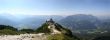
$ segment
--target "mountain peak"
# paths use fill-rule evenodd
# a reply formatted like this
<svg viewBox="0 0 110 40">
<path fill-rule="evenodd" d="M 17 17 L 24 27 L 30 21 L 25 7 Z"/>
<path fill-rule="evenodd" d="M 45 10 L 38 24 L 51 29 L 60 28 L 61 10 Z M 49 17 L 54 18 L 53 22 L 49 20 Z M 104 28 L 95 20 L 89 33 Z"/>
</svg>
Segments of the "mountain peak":
<svg viewBox="0 0 110 40">
<path fill-rule="evenodd" d="M 41 33 L 49 35 L 47 38 L 49 39 L 47 40 L 54 40 L 52 39 L 58 40 L 65 40 L 63 39 L 68 40 L 79 39 L 77 37 L 73 35 L 71 31 L 68 29 L 63 27 L 59 24 L 54 21 L 53 21 L 52 17 L 51 19 L 47 21 L 40 27 L 35 31 L 39 34 L 40 33 L 41 35 Z M 57 37 L 58 37 L 58 38 L 57 39 Z M 66 37 L 66 38 L 65 39 L 65 37 Z M 61 39 L 59 39 L 59 38 L 60 38 Z"/>
<path fill-rule="evenodd" d="M 38 34 L 39 33 L 43 33 L 56 34 L 63 34 L 61 33 L 66 34 L 67 33 L 68 35 L 68 33 L 72 34 L 70 30 L 63 27 L 59 24 L 54 21 L 53 21 L 52 17 L 51 19 L 47 21 L 40 27 L 36 30 Z"/>
<path fill-rule="evenodd" d="M 51 19 L 46 21 L 40 28 L 37 29 L 39 30 L 43 30 L 38 32 L 42 32 L 45 33 L 58 34 L 62 32 L 60 32 L 61 28 L 57 28 L 60 27 L 56 25 L 58 24 L 54 22 L 56 21 L 53 21 L 52 17 Z"/>
<path fill-rule="evenodd" d="M 46 21 L 47 24 L 51 25 L 55 23 L 52 18 L 51 19 Z"/>
</svg>

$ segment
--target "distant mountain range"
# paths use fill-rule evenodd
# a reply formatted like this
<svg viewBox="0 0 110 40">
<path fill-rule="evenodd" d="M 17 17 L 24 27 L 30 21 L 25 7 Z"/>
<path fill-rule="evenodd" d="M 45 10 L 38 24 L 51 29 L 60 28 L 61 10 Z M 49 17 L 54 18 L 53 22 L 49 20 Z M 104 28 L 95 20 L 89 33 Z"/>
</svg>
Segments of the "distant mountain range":
<svg viewBox="0 0 110 40">
<path fill-rule="evenodd" d="M 58 21 L 63 18 L 62 16 L 54 15 L 48 15 L 50 16 L 46 15 L 36 15 L 32 16 L 28 15 L 21 15 L 20 17 L 16 17 L 16 16 L 5 13 L 4 14 L 0 14 L 0 24 L 3 25 L 10 25 L 15 27 L 19 29 L 25 28 L 29 28 L 34 29 L 38 27 L 47 20 L 51 18 L 52 18 L 56 21 Z"/>
<path fill-rule="evenodd" d="M 90 30 L 88 29 L 93 29 L 97 28 L 98 24 L 99 26 L 100 21 L 97 17 L 90 15 L 79 14 L 77 15 L 72 15 L 60 20 L 59 22 L 63 25 L 70 28 L 75 29 L 82 30 L 85 29 L 83 30 L 87 29 Z"/>
<path fill-rule="evenodd" d="M 110 23 L 109 19 L 110 21 L 109 17 L 108 19 L 103 19 L 103 20 L 97 17 L 92 15 L 80 14 L 73 15 L 62 17 L 64 16 L 54 15 L 48 15 L 50 16 L 46 15 L 35 15 L 31 16 L 27 15 L 18 17 L 12 16 L 14 15 L 4 14 L 0 14 L 0 24 L 7 25 L 11 25 L 19 29 L 25 28 L 29 28 L 34 29 L 40 27 L 38 26 L 42 26 L 40 25 L 45 22 L 47 20 L 51 18 L 53 19 L 58 23 L 66 27 L 71 29 L 72 30 L 87 30 L 96 29 L 100 27 L 104 27 L 106 28 L 105 29 L 109 27 L 110 27 L 109 23 L 110 25 Z M 105 27 L 106 25 L 108 27 Z"/>
</svg>

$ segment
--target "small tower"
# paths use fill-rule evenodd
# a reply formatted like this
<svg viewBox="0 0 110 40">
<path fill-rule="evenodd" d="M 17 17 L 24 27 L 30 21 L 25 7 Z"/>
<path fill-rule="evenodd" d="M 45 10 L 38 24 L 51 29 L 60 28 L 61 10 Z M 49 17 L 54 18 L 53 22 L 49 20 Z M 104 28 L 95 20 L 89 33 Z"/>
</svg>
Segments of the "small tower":
<svg viewBox="0 0 110 40">
<path fill-rule="evenodd" d="M 52 18 L 50 20 L 46 21 L 47 24 L 52 25 L 55 23 Z"/>
<path fill-rule="evenodd" d="M 51 17 L 50 22 L 53 23 L 54 23 L 53 19 Z"/>
</svg>

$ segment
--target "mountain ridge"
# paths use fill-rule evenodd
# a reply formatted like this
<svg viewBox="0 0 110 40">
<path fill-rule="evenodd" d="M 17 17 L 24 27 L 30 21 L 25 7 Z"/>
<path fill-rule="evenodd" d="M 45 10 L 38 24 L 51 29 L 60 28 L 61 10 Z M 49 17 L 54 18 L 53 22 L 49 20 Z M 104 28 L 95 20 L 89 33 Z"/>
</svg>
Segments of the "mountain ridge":
<svg viewBox="0 0 110 40">
<path fill-rule="evenodd" d="M 46 21 L 46 23 L 45 23 L 40 27 L 36 30 L 37 33 L 44 33 L 44 34 L 49 34 L 49 37 L 46 38 L 49 38 L 49 40 L 53 40 L 54 39 L 54 40 L 67 40 L 68 39 L 68 40 L 73 40 L 76 39 L 77 40 L 79 40 L 76 36 L 75 37 L 69 29 L 63 27 L 57 23 L 54 22 L 51 18 L 49 21 Z M 60 37 L 65 37 L 60 39 Z M 53 38 L 53 36 L 55 37 Z M 66 36 L 67 38 L 65 38 Z M 50 38 L 50 37 L 52 37 Z M 59 37 L 58 36 L 59 36 Z M 58 37 L 58 38 L 57 38 Z"/>
</svg>

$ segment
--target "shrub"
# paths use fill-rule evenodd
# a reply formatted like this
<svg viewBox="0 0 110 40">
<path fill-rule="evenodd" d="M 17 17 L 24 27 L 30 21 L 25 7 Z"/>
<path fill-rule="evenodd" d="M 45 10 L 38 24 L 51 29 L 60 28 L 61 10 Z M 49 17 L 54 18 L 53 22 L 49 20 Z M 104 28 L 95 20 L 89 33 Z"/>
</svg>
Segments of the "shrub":
<svg viewBox="0 0 110 40">
<path fill-rule="evenodd" d="M 66 35 L 62 34 L 56 34 L 54 35 L 50 35 L 46 38 L 49 40 L 80 40 L 78 38 L 70 37 Z"/>
<path fill-rule="evenodd" d="M 48 30 L 48 24 L 44 23 L 43 25 L 36 30 L 36 33 L 50 33 L 51 32 L 49 28 Z"/>
<path fill-rule="evenodd" d="M 17 29 L 11 26 L 7 25 L 0 25 L 0 30 L 7 29 L 14 30 L 12 31 L 17 31 Z"/>
<path fill-rule="evenodd" d="M 32 29 L 22 29 L 20 30 L 19 31 L 19 32 L 24 33 L 34 33 L 34 30 Z"/>
<path fill-rule="evenodd" d="M 0 35 L 15 35 L 20 34 L 16 31 L 15 31 L 8 29 L 2 29 L 4 30 L 0 30 Z"/>
</svg>

